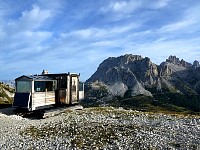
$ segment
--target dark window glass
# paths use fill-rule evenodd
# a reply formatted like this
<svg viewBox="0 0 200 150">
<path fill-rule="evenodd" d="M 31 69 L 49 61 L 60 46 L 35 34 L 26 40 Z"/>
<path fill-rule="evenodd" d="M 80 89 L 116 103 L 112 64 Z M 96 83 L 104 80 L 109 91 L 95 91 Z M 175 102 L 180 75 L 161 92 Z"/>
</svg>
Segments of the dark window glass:
<svg viewBox="0 0 200 150">
<path fill-rule="evenodd" d="M 84 87 L 83 89 L 84 84 L 80 82 L 79 83 L 79 91 L 83 91 Z"/>
<path fill-rule="evenodd" d="M 37 92 L 45 92 L 46 90 L 49 91 L 54 91 L 56 86 L 55 83 L 56 82 L 50 81 L 35 81 L 34 84 L 34 90 Z"/>
<path fill-rule="evenodd" d="M 34 84 L 34 90 L 37 92 L 45 92 L 46 86 L 46 82 L 44 81 L 35 81 Z"/>
<path fill-rule="evenodd" d="M 31 82 L 29 81 L 17 81 L 16 85 L 17 87 L 16 86 L 16 91 L 19 93 L 29 93 L 31 90 Z"/>
<path fill-rule="evenodd" d="M 65 88 L 66 90 L 67 86 L 67 77 L 65 76 L 61 76 L 63 77 L 59 77 L 59 87 L 61 88 Z"/>
</svg>

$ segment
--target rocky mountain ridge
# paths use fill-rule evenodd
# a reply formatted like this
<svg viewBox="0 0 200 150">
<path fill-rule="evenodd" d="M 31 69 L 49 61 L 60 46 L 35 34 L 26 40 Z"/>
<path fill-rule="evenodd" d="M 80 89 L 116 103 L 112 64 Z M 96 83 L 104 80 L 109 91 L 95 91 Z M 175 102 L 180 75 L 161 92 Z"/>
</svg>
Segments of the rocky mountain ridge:
<svg viewBox="0 0 200 150">
<path fill-rule="evenodd" d="M 187 68 L 189 68 L 193 65 L 192 64 L 187 62 L 184 60 L 183 59 L 179 60 L 180 59 L 175 56 L 171 56 L 173 55 L 169 56 L 168 60 L 167 58 L 166 61 L 167 62 L 172 63 L 172 64 L 180 66 Z"/>
<path fill-rule="evenodd" d="M 122 96 L 128 91 L 131 96 L 142 95 L 152 96 L 157 93 L 165 91 L 176 93 L 187 94 L 200 94 L 200 75 L 198 71 L 199 69 L 199 63 L 196 59 L 193 64 L 189 63 L 182 59 L 181 60 L 175 56 L 171 56 L 159 65 L 154 64 L 148 57 L 143 58 L 142 56 L 138 55 L 127 54 L 122 56 L 116 57 L 110 57 L 102 62 L 99 66 L 97 70 L 85 83 L 96 83 L 101 82 L 101 85 L 104 85 L 108 90 L 108 94 Z"/>
</svg>

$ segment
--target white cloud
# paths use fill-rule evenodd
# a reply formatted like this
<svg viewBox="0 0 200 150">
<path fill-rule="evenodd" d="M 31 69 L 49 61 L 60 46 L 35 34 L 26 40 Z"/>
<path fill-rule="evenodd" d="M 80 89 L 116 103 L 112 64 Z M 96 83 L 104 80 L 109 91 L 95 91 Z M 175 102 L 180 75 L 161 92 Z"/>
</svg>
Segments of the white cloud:
<svg viewBox="0 0 200 150">
<path fill-rule="evenodd" d="M 138 53 L 144 56 L 150 57 L 152 61 L 159 65 L 159 64 L 167 58 L 168 58 L 169 55 L 175 55 L 186 60 L 191 62 L 197 59 L 194 52 L 198 51 L 199 49 L 200 38 L 195 38 L 191 39 L 185 39 L 167 40 L 158 40 L 154 42 L 146 42 L 142 44 L 136 44 L 129 48 L 131 48 L 132 49 L 127 49 L 122 53 L 134 53 L 132 54 Z"/>
<path fill-rule="evenodd" d="M 112 28 L 107 31 L 110 31 L 112 33 L 121 33 L 129 31 L 140 27 L 140 24 L 134 23 L 130 23 L 125 25 L 113 27 Z"/>
<path fill-rule="evenodd" d="M 83 29 L 75 31 L 72 31 L 69 35 L 75 36 L 86 39 L 88 38 L 97 37 L 101 36 L 105 34 L 105 31 L 101 29 L 93 28 L 86 28 L 88 29 Z"/>
<path fill-rule="evenodd" d="M 28 11 L 28 10 L 23 11 L 20 18 L 19 19 L 14 21 L 8 22 L 7 27 L 6 25 L 7 32 L 12 33 L 14 33 L 26 30 L 31 30 L 36 29 L 42 26 L 45 21 L 50 17 L 51 17 L 51 12 L 48 10 L 42 10 L 39 6 L 35 5 L 34 5 L 32 9 Z"/>
<path fill-rule="evenodd" d="M 132 12 L 136 10 L 140 7 L 141 7 L 142 1 L 117 1 L 117 2 L 115 1 L 113 2 L 112 2 L 108 5 L 101 8 L 100 11 L 104 13 L 106 13 L 110 11 L 113 11 L 115 13 L 127 14 Z"/>
<path fill-rule="evenodd" d="M 110 28 L 111 27 L 99 28 L 89 28 L 78 30 L 73 31 L 67 34 L 68 33 L 63 33 L 62 32 L 61 37 L 65 37 L 74 36 L 78 38 L 85 39 L 89 39 L 94 40 L 94 38 L 103 38 L 119 36 L 124 33 L 128 32 L 139 27 L 140 26 L 139 24 L 131 23 L 126 25 L 117 26 Z"/>
<path fill-rule="evenodd" d="M 36 32 L 30 31 L 23 31 L 9 36 L 9 35 L 4 36 L 4 39 L 1 40 L 1 42 L 0 46 L 2 51 L 12 50 L 13 51 L 22 51 L 22 53 L 29 53 L 32 49 L 36 49 L 40 44 L 41 46 L 43 42 L 52 37 L 52 33 L 43 31 L 34 31 Z M 4 43 L 9 43 L 8 45 Z"/>
<path fill-rule="evenodd" d="M 187 27 L 193 24 L 193 21 L 191 20 L 192 21 L 188 20 L 182 20 L 184 21 L 177 22 L 170 24 L 164 26 L 160 28 L 160 31 L 163 32 L 171 32 L 179 30 Z"/>
<path fill-rule="evenodd" d="M 198 6 L 196 6 L 189 9 L 184 12 L 183 16 L 184 17 L 179 20 L 175 22 L 165 25 L 160 28 L 160 32 L 172 32 L 180 30 L 182 30 L 186 29 L 187 32 L 190 32 L 194 30 L 192 29 L 197 29 L 200 23 L 200 5 Z M 190 30 L 187 29 L 190 28 Z"/>
<path fill-rule="evenodd" d="M 45 20 L 51 16 L 49 15 L 51 15 L 49 10 L 41 10 L 41 8 L 39 6 L 35 5 L 34 5 L 32 9 L 33 10 L 28 11 L 26 10 L 22 12 L 22 17 L 19 19 L 23 22 L 31 22 L 35 23 L 35 27 L 38 27 L 40 24 L 41 23 Z"/>
<path fill-rule="evenodd" d="M 193 5 L 194 0 L 183 5 L 184 0 L 179 1 L 165 0 L 109 0 L 95 1 L 79 2 L 58 0 L 54 1 L 44 0 L 37 0 L 37 1 L 18 4 L 13 9 L 7 4 L 4 10 L 0 9 L 0 59 L 0 63 L 2 67 L 2 73 L 13 69 L 12 75 L 27 73 L 39 73 L 43 68 L 55 73 L 69 71 L 80 72 L 82 77 L 86 79 L 93 73 L 101 62 L 108 57 L 122 55 L 126 53 L 138 54 L 150 57 L 152 61 L 158 64 L 170 55 L 177 55 L 182 58 L 189 60 L 194 58 L 198 60 L 200 39 L 198 37 L 200 26 L 200 5 Z M 1 5 L 0 8 L 4 8 L 5 5 Z M 12 1 L 8 3 L 14 4 Z"/>
<path fill-rule="evenodd" d="M 144 14 L 145 12 L 158 10 L 159 9 L 163 9 L 168 6 L 171 0 L 121 0 L 117 1 L 112 1 L 106 5 L 100 8 L 99 11 L 101 13 L 109 16 L 107 19 L 111 21 L 117 21 L 124 20 Z"/>
<path fill-rule="evenodd" d="M 50 10 L 42 9 L 37 5 L 33 5 L 31 9 L 26 9 L 22 11 L 20 11 L 19 16 L 16 17 L 11 19 L 4 18 L 6 24 L 1 24 L 0 31 L 0 44 L 1 50 L 2 52 L 9 51 L 10 51 L 9 55 L 4 53 L 3 55 L 5 59 L 10 55 L 14 56 L 15 54 L 16 58 L 17 58 L 21 56 L 28 55 L 34 51 L 42 50 L 41 46 L 42 47 L 45 47 L 44 42 L 52 37 L 52 33 L 49 31 L 44 31 L 40 29 L 45 23 L 47 19 L 51 17 L 51 12 Z M 12 16 L 13 11 L 12 13 L 8 14 Z M 11 60 L 12 62 L 12 58 L 11 56 Z M 9 44 L 4 44 L 7 43 Z"/>
<path fill-rule="evenodd" d="M 162 8 L 168 6 L 169 3 L 171 0 L 153 0 L 152 6 L 151 4 L 149 6 L 152 7 L 153 9 L 159 9 L 159 8 Z M 151 3 L 151 2 L 150 3 Z"/>
<path fill-rule="evenodd" d="M 111 41 L 97 41 L 99 42 L 95 42 L 90 45 L 95 46 L 110 46 L 114 44 L 116 44 Z"/>
<path fill-rule="evenodd" d="M 168 5 L 171 0 L 150 0 L 152 1 L 146 0 L 133 1 L 131 0 L 125 0 L 123 1 L 112 1 L 106 8 L 105 6 L 100 9 L 100 11 L 104 12 L 104 13 L 109 11 L 113 11 L 119 13 L 128 14 L 126 13 L 131 13 L 137 10 L 138 9 L 143 8 L 154 9 L 158 9 L 168 6 Z"/>
<path fill-rule="evenodd" d="M 114 6 L 112 6 L 114 11 L 121 11 L 128 6 L 127 2 L 123 1 L 121 2 L 117 2 L 112 5 Z"/>
</svg>

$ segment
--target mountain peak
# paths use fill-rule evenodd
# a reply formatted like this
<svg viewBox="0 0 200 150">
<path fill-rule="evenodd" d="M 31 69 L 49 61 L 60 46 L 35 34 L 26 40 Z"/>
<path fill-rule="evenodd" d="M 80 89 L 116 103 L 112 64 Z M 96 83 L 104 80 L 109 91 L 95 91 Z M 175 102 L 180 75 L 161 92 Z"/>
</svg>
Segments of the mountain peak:
<svg viewBox="0 0 200 150">
<path fill-rule="evenodd" d="M 124 54 L 126 55 L 122 55 L 118 57 L 110 57 L 106 60 L 110 60 L 108 61 L 113 60 L 119 60 L 117 61 L 121 60 L 119 61 L 123 63 L 125 62 L 128 63 L 126 62 L 131 62 L 144 59 L 141 55 L 136 55 L 128 54 Z"/>
<path fill-rule="evenodd" d="M 168 59 L 166 59 L 166 62 L 171 63 L 175 65 L 181 66 L 186 68 L 190 68 L 192 65 L 193 64 L 189 63 L 182 59 L 180 60 L 178 57 L 170 55 Z"/>
<path fill-rule="evenodd" d="M 193 68 L 195 69 L 199 67 L 200 67 L 199 61 L 195 60 L 193 63 Z"/>
<path fill-rule="evenodd" d="M 144 59 L 141 55 L 137 55 L 128 54 L 117 57 L 110 57 L 102 62 L 99 66 L 97 70 L 86 82 L 94 82 L 98 80 L 99 81 L 104 83 L 109 86 L 109 89 L 112 89 L 110 93 L 120 93 L 123 95 L 124 93 L 127 89 L 132 90 L 132 95 L 136 95 L 140 94 L 151 95 L 143 86 L 145 84 L 151 85 L 157 82 L 156 78 L 158 74 L 157 66 L 150 61 L 150 58 L 146 57 Z M 118 89 L 120 90 L 116 90 L 116 87 L 120 88 Z"/>
<path fill-rule="evenodd" d="M 184 106 L 193 110 L 198 110 L 199 112 L 199 107 L 196 107 L 197 101 L 200 97 L 200 65 L 198 61 L 194 61 L 193 65 L 189 63 L 182 59 L 180 59 L 175 56 L 171 56 L 164 62 L 159 65 L 154 64 L 148 57 L 143 57 L 139 55 L 126 54 L 122 56 L 116 57 L 111 57 L 103 61 L 99 66 L 96 72 L 86 81 L 87 89 L 89 97 L 95 97 L 100 100 L 99 102 L 104 105 L 110 101 L 114 105 L 114 99 L 119 96 L 122 97 L 115 103 L 122 103 L 126 106 L 131 104 L 135 106 L 135 101 L 131 98 L 135 96 L 136 99 L 141 96 L 148 96 L 148 98 L 152 98 L 155 100 L 152 104 L 155 102 L 156 107 L 160 104 L 163 106 L 163 101 L 167 101 L 167 110 L 169 105 L 176 104 L 179 106 L 185 103 Z M 121 98 L 128 98 L 131 102 L 126 104 L 127 101 L 121 100 Z M 160 99 L 161 103 L 157 103 Z M 192 100 L 194 102 L 189 102 Z"/>
</svg>

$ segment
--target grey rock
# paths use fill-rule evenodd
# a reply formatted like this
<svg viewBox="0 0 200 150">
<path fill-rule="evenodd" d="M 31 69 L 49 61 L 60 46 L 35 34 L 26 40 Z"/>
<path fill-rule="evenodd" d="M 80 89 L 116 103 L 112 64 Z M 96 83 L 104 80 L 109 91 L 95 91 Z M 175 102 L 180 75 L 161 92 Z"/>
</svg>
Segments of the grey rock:
<svg viewBox="0 0 200 150">
<path fill-rule="evenodd" d="M 180 59 L 175 56 L 169 56 L 168 60 L 167 58 L 166 61 L 167 62 L 172 63 L 172 64 L 180 66 L 187 68 L 189 68 L 193 65 L 192 64 L 187 62 L 184 60 L 183 59 L 179 60 Z"/>
<path fill-rule="evenodd" d="M 105 87 L 110 95 L 122 96 L 127 90 L 131 91 L 131 95 L 134 96 L 142 94 L 148 96 L 152 96 L 152 93 L 148 90 L 152 89 L 156 89 L 158 93 L 159 92 L 163 92 L 163 88 L 168 89 L 171 93 L 194 94 L 200 94 L 200 66 L 198 60 L 194 61 L 193 65 L 186 61 L 175 56 L 171 56 L 159 65 L 154 64 L 148 57 L 143 58 L 142 56 L 138 55 L 127 54 L 122 56 L 116 57 L 110 57 L 102 62 L 97 69 L 97 70 L 86 82 L 85 84 L 98 82 Z"/>
<path fill-rule="evenodd" d="M 198 61 L 196 59 L 193 63 L 193 68 L 195 69 L 199 67 L 200 67 L 200 65 Z"/>
<path fill-rule="evenodd" d="M 108 87 L 108 91 L 111 95 L 120 96 L 124 96 L 125 92 L 129 89 L 128 88 L 124 83 L 120 82 L 117 82 L 111 85 L 106 86 Z"/>
<path fill-rule="evenodd" d="M 131 90 L 133 96 L 141 94 L 151 96 L 151 93 L 145 89 L 144 85 L 153 85 L 157 83 L 158 70 L 156 65 L 151 62 L 149 58 L 146 57 L 144 58 L 139 55 L 134 55 L 128 54 L 123 56 L 117 57 L 111 57 L 103 61 L 99 66 L 97 70 L 87 81 L 88 82 L 93 82 L 99 81 L 103 83 L 107 86 L 109 94 L 114 95 L 118 95 L 123 96 L 123 95 L 127 90 Z"/>
</svg>

